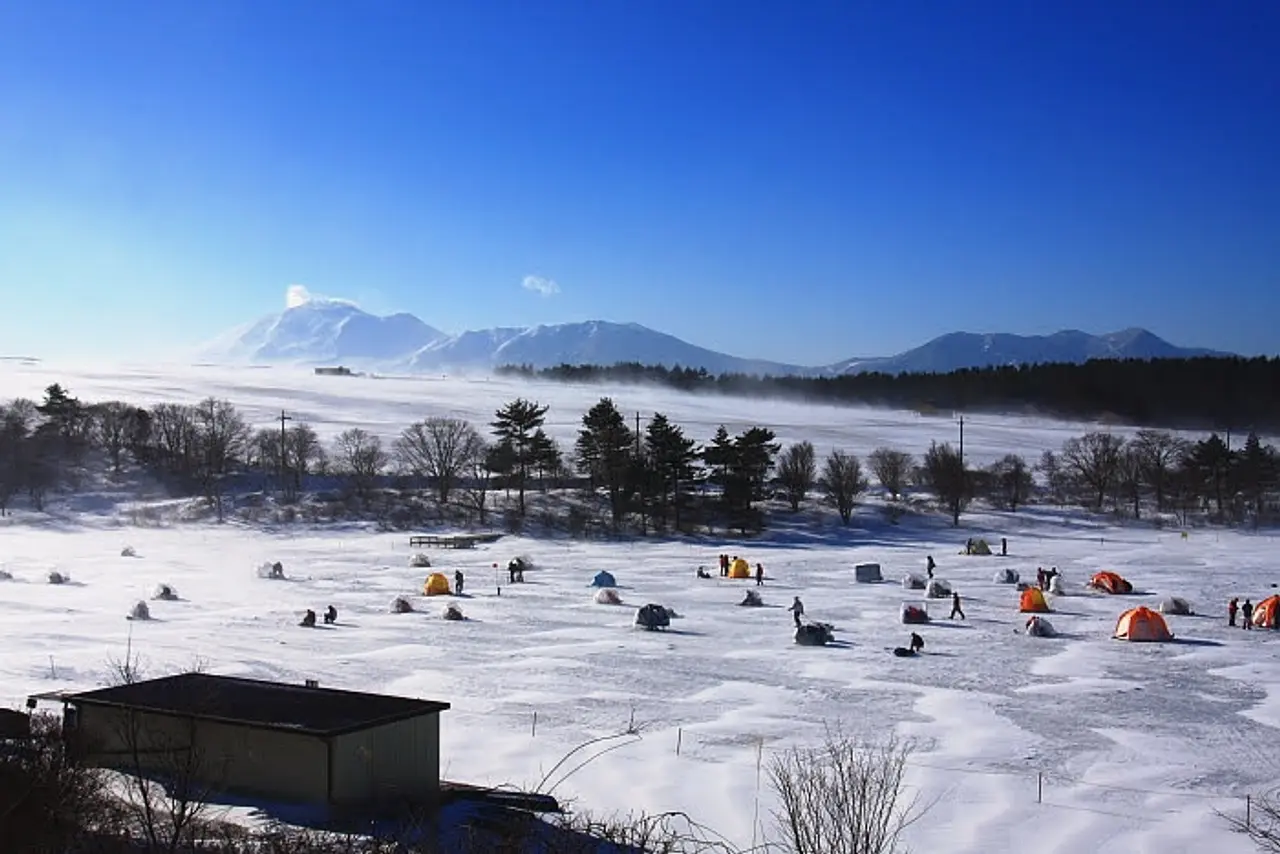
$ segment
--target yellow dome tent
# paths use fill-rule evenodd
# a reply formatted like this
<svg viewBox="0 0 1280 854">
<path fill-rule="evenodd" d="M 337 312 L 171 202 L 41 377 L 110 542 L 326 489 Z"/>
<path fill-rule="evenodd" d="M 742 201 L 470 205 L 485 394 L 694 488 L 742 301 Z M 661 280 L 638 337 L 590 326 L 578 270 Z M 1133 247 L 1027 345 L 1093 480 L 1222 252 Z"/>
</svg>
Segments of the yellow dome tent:
<svg viewBox="0 0 1280 854">
<path fill-rule="evenodd" d="M 1026 613 L 1045 612 L 1049 612 L 1050 610 L 1043 593 L 1039 588 L 1030 587 L 1022 592 L 1020 600 L 1020 611 Z"/>
<path fill-rule="evenodd" d="M 738 557 L 732 563 L 729 570 L 729 577 L 736 579 L 746 579 L 752 577 L 752 571 L 750 565 L 745 559 Z"/>
<path fill-rule="evenodd" d="M 424 583 L 423 594 L 427 596 L 442 595 L 450 594 L 450 589 L 448 581 L 445 575 L 441 573 L 432 573 Z"/>
</svg>

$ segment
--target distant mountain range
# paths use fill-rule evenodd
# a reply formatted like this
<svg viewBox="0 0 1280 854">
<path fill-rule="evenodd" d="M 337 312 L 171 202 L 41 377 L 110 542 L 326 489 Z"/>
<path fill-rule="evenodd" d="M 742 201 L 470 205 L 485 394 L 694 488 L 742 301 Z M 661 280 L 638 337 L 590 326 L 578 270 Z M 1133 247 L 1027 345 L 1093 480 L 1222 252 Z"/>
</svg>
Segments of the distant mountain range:
<svg viewBox="0 0 1280 854">
<path fill-rule="evenodd" d="M 941 336 L 919 347 L 889 357 L 853 358 L 825 366 L 803 366 L 732 356 L 703 348 L 637 324 L 600 321 L 479 330 L 449 336 L 407 313 L 375 316 L 346 301 L 315 298 L 222 335 L 197 351 L 199 361 L 257 364 L 342 365 L 363 370 L 412 373 L 488 369 L 507 364 L 527 364 L 539 369 L 564 364 L 610 365 L 621 362 L 702 368 L 713 374 L 732 373 L 818 376 L 870 372 L 948 372 L 965 368 L 1059 362 L 1081 363 L 1094 358 L 1141 359 L 1228 355 L 1217 351 L 1175 346 L 1146 330 L 1134 328 L 1099 336 L 1071 329 L 1044 336 L 955 332 Z"/>
</svg>

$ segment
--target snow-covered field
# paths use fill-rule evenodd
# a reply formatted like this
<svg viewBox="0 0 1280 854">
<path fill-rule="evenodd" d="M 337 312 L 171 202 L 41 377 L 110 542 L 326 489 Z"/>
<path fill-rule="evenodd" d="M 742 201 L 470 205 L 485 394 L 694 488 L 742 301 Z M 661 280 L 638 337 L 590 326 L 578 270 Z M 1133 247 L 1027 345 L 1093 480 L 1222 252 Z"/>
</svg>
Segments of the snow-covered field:
<svg viewBox="0 0 1280 854">
<path fill-rule="evenodd" d="M 827 724 L 872 737 L 895 733 L 918 740 L 908 781 L 933 807 L 908 836 L 914 849 L 953 852 L 1243 852 L 1252 850 L 1214 811 L 1241 812 L 1245 796 L 1274 784 L 1280 711 L 1280 633 L 1229 630 L 1222 615 L 1230 595 L 1262 599 L 1279 579 L 1276 536 L 1201 529 L 1190 532 L 1094 524 L 1076 513 L 1044 509 L 1014 514 L 974 513 L 954 531 L 942 519 L 909 517 L 896 527 L 865 511 L 853 530 L 779 531 L 758 543 L 661 541 L 614 544 L 506 538 L 473 551 L 432 553 L 437 569 L 467 574 L 462 624 L 439 619 L 446 597 L 419 596 L 426 570 L 410 568 L 407 536 L 351 527 L 257 530 L 235 525 L 132 528 L 111 514 L 45 519 L 23 515 L 0 524 L 0 563 L 14 578 L 0 583 L 0 703 L 18 706 L 30 692 L 98 686 L 129 638 L 153 676 L 182 669 L 199 657 L 214 671 L 428 697 L 453 703 L 443 720 L 442 774 L 474 783 L 535 785 L 565 752 L 588 738 L 641 723 L 642 738 L 583 767 L 553 792 L 596 811 L 681 809 L 745 847 L 769 825 L 773 801 L 757 763 L 780 749 L 817 742 Z M 410 420 L 447 411 L 483 422 L 499 404 L 519 394 L 552 403 L 550 420 L 563 440 L 603 389 L 521 385 L 511 381 L 325 379 L 292 372 L 206 369 L 89 371 L 0 363 L 0 398 L 33 395 L 55 380 L 85 400 L 192 401 L 211 393 L 242 405 L 265 424 L 282 406 L 330 433 L 354 424 L 392 434 Z M 719 423 L 771 425 L 785 442 L 805 438 L 863 453 L 882 443 L 913 451 L 954 435 L 950 419 L 614 388 L 623 411 L 664 411 L 701 439 Z M 897 609 L 920 596 L 897 583 L 907 571 L 922 572 L 928 554 L 964 597 L 967 620 L 948 621 L 946 603 L 936 603 L 923 657 L 899 660 L 888 651 L 908 639 Z M 1012 451 L 1033 455 L 1085 427 L 987 416 L 966 423 L 966 451 L 977 461 Z M 991 580 L 1006 565 L 1028 575 L 1051 564 L 1064 571 L 1068 595 L 1052 599 L 1059 638 L 1025 637 L 1014 589 Z M 1168 594 L 1184 596 L 1208 616 L 1169 617 L 1175 644 L 1133 644 L 1109 639 L 1119 612 Z M 765 608 L 737 607 L 749 582 L 694 577 L 723 550 L 766 565 Z M 796 647 L 786 607 L 799 594 L 811 618 L 835 623 L 839 646 Z M 1082 584 L 1096 568 L 1115 569 L 1139 592 L 1119 598 L 1087 593 Z M 633 629 L 634 606 L 661 602 L 681 614 L 666 633 Z M 150 602 L 154 621 L 127 622 L 124 614 L 161 581 L 177 587 L 180 602 Z M 961 544 L 970 536 L 1008 537 L 1010 557 L 962 557 Z M 589 581 L 602 568 L 617 575 L 624 606 L 595 605 Z M 497 585 L 500 566 L 519 553 L 535 563 L 524 585 Z M 309 630 L 295 625 L 303 610 L 338 607 L 339 625 Z M 881 562 L 887 583 L 854 584 L 853 564 Z M 261 580 L 254 570 L 267 560 L 283 562 L 288 581 Z M 408 595 L 420 612 L 395 615 L 387 608 L 395 595 Z M 44 583 L 53 568 L 70 574 L 70 585 Z"/>
</svg>

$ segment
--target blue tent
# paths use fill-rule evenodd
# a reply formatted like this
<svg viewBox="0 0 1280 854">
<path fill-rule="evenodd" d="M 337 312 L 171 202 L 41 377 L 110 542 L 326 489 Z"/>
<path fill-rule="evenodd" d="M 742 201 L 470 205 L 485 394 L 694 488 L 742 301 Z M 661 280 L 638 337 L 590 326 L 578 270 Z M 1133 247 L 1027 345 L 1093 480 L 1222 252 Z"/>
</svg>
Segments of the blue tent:
<svg viewBox="0 0 1280 854">
<path fill-rule="evenodd" d="M 595 576 L 592 582 L 592 586 L 597 587 L 616 587 L 616 579 L 612 574 L 606 571 L 600 571 Z"/>
</svg>

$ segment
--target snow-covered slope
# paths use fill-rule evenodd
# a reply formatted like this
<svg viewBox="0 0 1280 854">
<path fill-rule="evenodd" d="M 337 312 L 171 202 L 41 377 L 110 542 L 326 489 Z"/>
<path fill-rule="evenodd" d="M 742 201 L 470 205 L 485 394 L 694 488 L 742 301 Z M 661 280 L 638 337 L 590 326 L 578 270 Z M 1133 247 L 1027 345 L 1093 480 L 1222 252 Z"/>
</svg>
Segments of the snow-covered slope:
<svg viewBox="0 0 1280 854">
<path fill-rule="evenodd" d="M 302 364 L 340 362 L 361 365 L 374 365 L 399 358 L 446 336 L 409 313 L 376 316 L 347 301 L 313 298 L 226 334 L 201 348 L 199 357 L 212 361 Z"/>
<path fill-rule="evenodd" d="M 566 364 L 587 364 L 610 365 L 622 362 L 703 368 L 712 373 L 792 374 L 807 371 L 804 367 L 736 357 L 696 346 L 670 335 L 633 323 L 622 324 L 598 321 L 467 332 L 429 344 L 410 358 L 405 366 L 414 370 L 469 367 L 491 367 L 510 364 L 540 368 Z"/>
<path fill-rule="evenodd" d="M 1045 336 L 1029 336 L 959 332 L 943 335 L 921 346 L 887 358 L 851 359 L 832 366 L 831 371 L 838 374 L 878 371 L 887 373 L 924 372 L 944 373 L 965 368 L 1046 363 L 1082 363 L 1094 358 L 1141 359 L 1191 357 L 1205 355 L 1222 355 L 1209 350 L 1178 347 L 1144 329 L 1132 328 L 1096 336 L 1077 330 L 1064 330 Z"/>
</svg>

